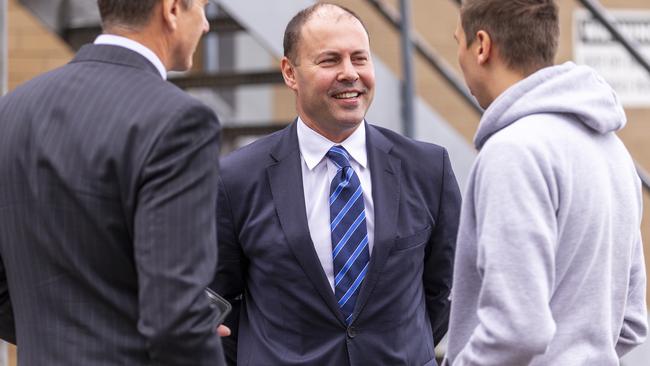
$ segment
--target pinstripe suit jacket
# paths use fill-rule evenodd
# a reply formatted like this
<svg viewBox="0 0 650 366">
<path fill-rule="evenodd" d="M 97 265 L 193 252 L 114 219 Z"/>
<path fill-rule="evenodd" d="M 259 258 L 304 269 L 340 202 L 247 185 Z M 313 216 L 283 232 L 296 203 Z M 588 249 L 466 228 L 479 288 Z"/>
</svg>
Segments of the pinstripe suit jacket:
<svg viewBox="0 0 650 366">
<path fill-rule="evenodd" d="M 0 99 L 0 337 L 17 343 L 21 365 L 221 365 L 223 360 L 221 345 L 215 332 L 214 315 L 202 291 L 214 274 L 216 263 L 216 226 L 215 222 L 219 123 L 211 110 L 161 79 L 155 68 L 141 55 L 120 47 L 104 45 L 85 45 L 70 64 L 34 79 Z"/>
</svg>

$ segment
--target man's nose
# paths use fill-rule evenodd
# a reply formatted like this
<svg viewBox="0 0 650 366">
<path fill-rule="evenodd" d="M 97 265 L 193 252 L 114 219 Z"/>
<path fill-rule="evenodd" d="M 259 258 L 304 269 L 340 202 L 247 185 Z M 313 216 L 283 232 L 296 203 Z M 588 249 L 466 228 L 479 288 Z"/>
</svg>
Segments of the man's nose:
<svg viewBox="0 0 650 366">
<path fill-rule="evenodd" d="M 350 59 L 346 59 L 341 62 L 341 68 L 338 77 L 338 81 L 353 82 L 359 79 L 359 75 L 355 66 Z"/>
</svg>

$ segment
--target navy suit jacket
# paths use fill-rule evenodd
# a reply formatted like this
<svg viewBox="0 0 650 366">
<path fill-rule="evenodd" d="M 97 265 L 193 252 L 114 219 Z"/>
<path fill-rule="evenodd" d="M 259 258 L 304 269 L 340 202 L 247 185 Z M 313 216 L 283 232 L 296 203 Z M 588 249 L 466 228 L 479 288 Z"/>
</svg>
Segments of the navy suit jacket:
<svg viewBox="0 0 650 366">
<path fill-rule="evenodd" d="M 220 342 L 215 332 L 215 315 L 203 291 L 213 278 L 216 265 L 216 200 L 219 124 L 212 110 L 161 78 L 154 66 L 142 56 L 125 48 L 105 45 L 85 45 L 71 63 L 26 83 L 0 100 L 0 337 L 17 343 L 19 365 L 219 365 L 224 363 Z"/>
<path fill-rule="evenodd" d="M 445 149 L 432 144 L 414 141 L 384 128 L 367 125 L 367 148 L 373 191 L 375 226 L 374 246 L 367 275 L 362 284 L 350 326 L 346 325 L 313 245 L 308 228 L 302 182 L 300 152 L 295 122 L 283 130 L 259 140 L 225 157 L 221 163 L 218 224 L 219 264 L 213 288 L 242 308 L 227 322 L 238 332 L 229 345 L 229 357 L 233 359 L 236 346 L 238 365 L 330 365 L 334 366 L 357 365 L 435 365 L 434 346 L 447 331 L 452 268 L 460 205 L 459 189 Z"/>
</svg>

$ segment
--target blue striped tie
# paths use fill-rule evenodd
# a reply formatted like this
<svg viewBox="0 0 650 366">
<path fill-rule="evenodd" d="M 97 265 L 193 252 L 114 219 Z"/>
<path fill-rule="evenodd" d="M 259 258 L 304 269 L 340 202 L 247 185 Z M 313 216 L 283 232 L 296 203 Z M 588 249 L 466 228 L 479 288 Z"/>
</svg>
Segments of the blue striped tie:
<svg viewBox="0 0 650 366">
<path fill-rule="evenodd" d="M 330 223 L 333 253 L 333 264 L 335 280 L 335 293 L 338 304 L 348 324 L 350 323 L 360 286 L 366 274 L 369 261 L 369 253 L 364 201 L 362 188 L 358 177 L 350 165 L 348 152 L 341 146 L 334 146 L 328 151 L 327 156 L 337 167 L 338 171 L 331 183 L 329 200 L 330 210 Z"/>
</svg>

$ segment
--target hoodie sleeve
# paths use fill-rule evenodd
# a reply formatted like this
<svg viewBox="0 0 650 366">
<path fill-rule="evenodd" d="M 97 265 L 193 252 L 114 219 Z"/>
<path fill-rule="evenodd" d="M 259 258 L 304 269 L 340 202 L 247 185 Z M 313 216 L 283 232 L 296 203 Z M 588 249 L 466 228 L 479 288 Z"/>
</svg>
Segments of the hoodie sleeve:
<svg viewBox="0 0 650 366">
<path fill-rule="evenodd" d="M 527 365 L 537 355 L 545 352 L 554 335 L 556 327 L 549 304 L 555 277 L 555 247 L 557 240 L 557 221 L 555 216 L 557 201 L 553 172 L 548 163 L 521 144 L 505 143 L 485 145 L 475 166 L 475 185 L 472 194 L 476 210 L 477 238 L 477 270 L 482 279 L 478 300 L 477 312 L 479 323 L 473 331 L 468 342 L 455 359 L 454 365 Z"/>
<path fill-rule="evenodd" d="M 648 330 L 647 317 L 647 312 L 645 300 L 646 278 L 644 263 L 643 246 L 640 232 L 639 231 L 632 260 L 632 265 L 630 271 L 627 302 L 625 310 L 624 320 L 616 346 L 617 355 L 621 357 L 638 345 L 644 342 L 646 338 Z"/>
</svg>

